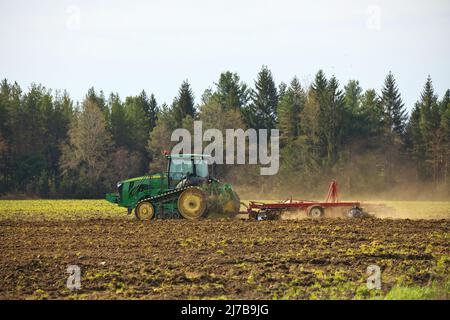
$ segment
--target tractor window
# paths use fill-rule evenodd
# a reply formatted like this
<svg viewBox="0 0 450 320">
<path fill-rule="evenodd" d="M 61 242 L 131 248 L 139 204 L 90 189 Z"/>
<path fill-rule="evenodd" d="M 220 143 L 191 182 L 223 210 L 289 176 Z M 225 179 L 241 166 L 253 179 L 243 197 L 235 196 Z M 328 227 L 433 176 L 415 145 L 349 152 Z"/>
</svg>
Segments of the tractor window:
<svg viewBox="0 0 450 320">
<path fill-rule="evenodd" d="M 198 159 L 193 161 L 195 161 L 196 168 L 196 172 L 197 176 L 203 178 L 207 178 L 208 176 L 208 164 L 207 160 L 202 160 Z"/>
<path fill-rule="evenodd" d="M 178 180 L 180 180 L 191 174 L 193 174 L 193 165 L 191 159 L 173 158 L 171 159 L 170 170 L 169 175 L 171 179 Z"/>
</svg>

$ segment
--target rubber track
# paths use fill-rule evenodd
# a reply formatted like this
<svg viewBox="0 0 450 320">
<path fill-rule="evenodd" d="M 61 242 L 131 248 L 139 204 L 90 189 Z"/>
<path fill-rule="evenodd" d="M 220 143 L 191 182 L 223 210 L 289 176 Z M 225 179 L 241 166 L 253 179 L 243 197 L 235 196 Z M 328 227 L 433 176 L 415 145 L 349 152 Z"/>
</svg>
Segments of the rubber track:
<svg viewBox="0 0 450 320">
<path fill-rule="evenodd" d="M 150 197 L 145 198 L 137 202 L 136 208 L 140 203 L 148 201 L 155 201 L 156 199 L 156 202 L 170 198 L 171 196 L 181 192 L 187 189 L 191 189 L 194 188 L 199 190 L 203 192 L 198 186 L 194 186 L 190 185 L 192 186 L 187 186 L 175 189 L 172 190 L 161 194 Z"/>
</svg>

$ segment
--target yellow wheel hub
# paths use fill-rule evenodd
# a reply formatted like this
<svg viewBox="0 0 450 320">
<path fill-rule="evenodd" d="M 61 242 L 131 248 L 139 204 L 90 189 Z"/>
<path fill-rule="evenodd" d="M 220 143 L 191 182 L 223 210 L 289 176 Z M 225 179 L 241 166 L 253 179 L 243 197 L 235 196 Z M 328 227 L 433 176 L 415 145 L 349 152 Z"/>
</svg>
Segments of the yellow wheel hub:
<svg viewBox="0 0 450 320">
<path fill-rule="evenodd" d="M 203 193 L 200 189 L 195 188 L 191 188 L 182 192 L 178 200 L 178 209 L 181 215 L 185 218 L 190 220 L 194 220 L 200 218 L 204 213 L 206 209 L 206 201 L 205 197 Z"/>
<path fill-rule="evenodd" d="M 154 215 L 154 209 L 153 205 L 149 202 L 142 202 L 136 207 L 135 211 L 136 217 L 140 220 L 151 220 Z"/>
</svg>

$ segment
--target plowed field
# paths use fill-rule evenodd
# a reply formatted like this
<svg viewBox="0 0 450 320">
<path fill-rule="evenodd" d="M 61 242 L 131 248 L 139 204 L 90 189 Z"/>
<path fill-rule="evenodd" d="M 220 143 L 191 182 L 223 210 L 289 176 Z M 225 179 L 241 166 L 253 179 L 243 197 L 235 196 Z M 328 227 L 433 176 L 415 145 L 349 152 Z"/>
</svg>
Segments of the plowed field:
<svg viewBox="0 0 450 320">
<path fill-rule="evenodd" d="M 208 219 L 192 222 L 184 220 L 162 220 L 145 223 L 134 221 L 125 215 L 119 218 L 76 219 L 72 220 L 4 219 L 0 220 L 0 299 L 49 299 L 96 298 L 157 299 L 219 298 L 244 299 L 322 299 L 341 298 L 345 299 L 383 297 L 396 285 L 424 287 L 447 283 L 447 289 L 440 293 L 438 298 L 448 299 L 449 243 L 450 220 L 365 219 L 359 220 L 336 219 L 289 221 L 248 221 L 217 219 Z M 66 286 L 68 265 L 78 265 L 81 271 L 81 290 L 69 290 Z M 366 272 L 369 265 L 378 265 L 381 270 L 381 290 L 369 290 L 366 285 L 368 276 Z"/>
</svg>

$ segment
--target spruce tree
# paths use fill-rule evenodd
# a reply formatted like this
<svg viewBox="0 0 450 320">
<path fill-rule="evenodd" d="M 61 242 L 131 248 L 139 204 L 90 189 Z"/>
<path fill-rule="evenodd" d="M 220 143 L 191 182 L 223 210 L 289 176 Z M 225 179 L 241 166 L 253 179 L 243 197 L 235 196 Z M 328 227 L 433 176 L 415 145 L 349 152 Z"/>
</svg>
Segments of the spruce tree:
<svg viewBox="0 0 450 320">
<path fill-rule="evenodd" d="M 303 110 L 306 102 L 306 95 L 297 78 L 295 76 L 286 90 L 278 105 L 278 116 L 280 133 L 282 144 L 288 143 L 300 135 L 301 128 L 300 125 L 300 114 Z"/>
<path fill-rule="evenodd" d="M 317 115 L 315 118 L 318 136 L 320 152 L 329 166 L 332 166 L 336 163 L 339 146 L 343 136 L 343 119 L 344 105 L 345 103 L 343 93 L 339 88 L 339 84 L 337 80 L 334 76 L 328 81 L 323 71 L 319 70 L 311 87 L 311 98 L 316 102 L 312 103 L 318 106 Z"/>
<path fill-rule="evenodd" d="M 376 138 L 382 133 L 383 115 L 383 111 L 380 100 L 377 95 L 376 91 L 372 89 L 367 89 L 361 97 L 361 117 L 363 133 L 364 137 L 369 138 Z"/>
<path fill-rule="evenodd" d="M 149 131 L 149 122 L 146 116 L 142 96 L 137 96 L 133 97 L 126 97 L 125 102 L 124 108 L 127 121 L 127 125 L 129 126 L 129 135 L 130 137 L 128 145 L 129 149 L 134 151 L 138 151 L 142 154 L 146 154 L 147 147 L 147 142 Z"/>
<path fill-rule="evenodd" d="M 278 102 L 278 95 L 276 86 L 271 72 L 267 66 L 263 66 L 255 82 L 255 90 L 253 90 L 252 95 L 251 102 L 244 112 L 246 120 L 248 126 L 257 129 L 265 129 L 269 130 L 275 128 L 277 121 L 277 117 L 276 110 Z"/>
<path fill-rule="evenodd" d="M 431 78 L 429 75 L 424 86 L 424 88 L 421 94 L 421 100 L 419 101 L 421 113 L 420 122 L 420 126 L 423 136 L 425 137 L 428 148 L 431 148 L 432 141 L 436 133 L 436 131 L 439 127 L 440 117 L 439 110 L 439 106 L 437 102 L 437 95 L 435 94 Z"/>
<path fill-rule="evenodd" d="M 407 117 L 406 111 L 394 77 L 390 71 L 385 80 L 382 90 L 381 102 L 383 107 L 384 113 L 384 123 L 389 133 L 390 132 L 394 132 L 401 136 L 403 135 L 406 123 Z"/>
<path fill-rule="evenodd" d="M 342 115 L 343 120 L 342 124 L 343 128 L 343 139 L 348 142 L 352 140 L 358 140 L 363 133 L 365 125 L 362 121 L 361 103 L 362 93 L 362 89 L 359 84 L 358 80 L 350 80 L 344 87 L 344 109 Z"/>
<path fill-rule="evenodd" d="M 111 93 L 109 99 L 108 103 L 111 110 L 111 131 L 113 139 L 115 143 L 118 147 L 122 147 L 127 146 L 130 142 L 130 137 L 129 132 L 130 128 L 127 121 L 124 106 L 119 97 L 118 94 Z"/>
<path fill-rule="evenodd" d="M 228 70 L 220 75 L 218 83 L 216 83 L 216 93 L 218 101 L 221 106 L 224 110 L 233 109 L 239 109 L 246 105 L 249 99 L 250 91 L 246 84 L 240 81 L 240 79 L 237 73 L 233 73 Z"/>
<path fill-rule="evenodd" d="M 439 105 L 440 113 L 440 131 L 443 137 L 443 143 L 441 151 L 442 158 L 443 174 L 443 180 L 447 188 L 448 195 L 450 192 L 450 90 L 447 90 L 444 95 Z"/>
<path fill-rule="evenodd" d="M 189 83 L 186 79 L 181 85 L 178 95 L 174 100 L 173 105 L 175 116 L 176 122 L 178 127 L 182 127 L 182 123 L 183 119 L 187 116 L 195 117 L 196 112 L 194 104 L 194 96 Z"/>
<path fill-rule="evenodd" d="M 351 113 L 355 114 L 359 112 L 361 104 L 361 99 L 362 89 L 359 84 L 359 81 L 355 80 L 350 80 L 344 88 L 344 93 L 345 91 L 344 97 L 346 110 L 347 109 L 351 111 Z"/>
<path fill-rule="evenodd" d="M 423 136 L 420 124 L 421 120 L 421 103 L 416 103 L 411 113 L 406 129 L 406 146 L 414 161 L 416 165 L 417 174 L 416 177 L 417 180 L 424 179 L 426 175 L 424 167 L 425 163 L 426 148 L 424 136 Z"/>
<path fill-rule="evenodd" d="M 327 144 L 327 156 L 328 164 L 332 166 L 336 163 L 339 149 L 344 132 L 345 129 L 343 125 L 344 107 L 345 103 L 343 94 L 339 87 L 339 82 L 334 76 L 329 80 L 328 87 L 328 102 L 325 106 L 325 111 L 323 114 L 326 125 L 322 128 Z"/>
<path fill-rule="evenodd" d="M 155 127 L 158 115 L 158 105 L 155 97 L 154 94 L 151 94 L 149 101 L 148 108 L 148 115 L 150 127 L 150 132 Z"/>
</svg>

